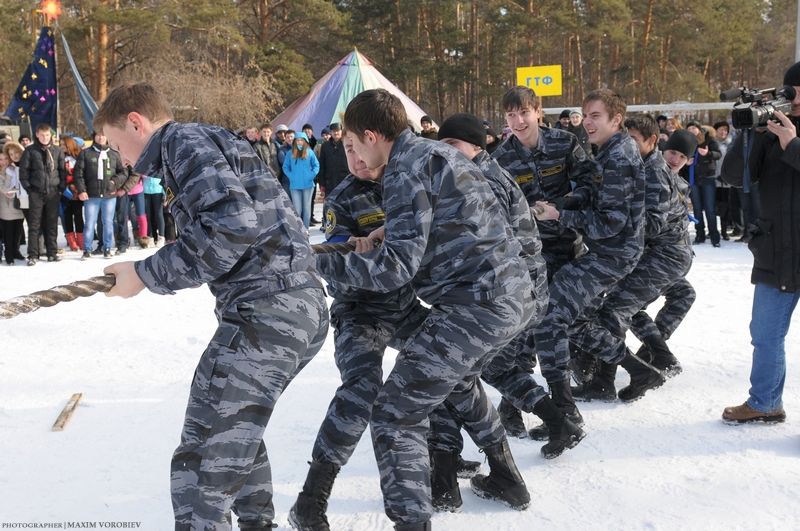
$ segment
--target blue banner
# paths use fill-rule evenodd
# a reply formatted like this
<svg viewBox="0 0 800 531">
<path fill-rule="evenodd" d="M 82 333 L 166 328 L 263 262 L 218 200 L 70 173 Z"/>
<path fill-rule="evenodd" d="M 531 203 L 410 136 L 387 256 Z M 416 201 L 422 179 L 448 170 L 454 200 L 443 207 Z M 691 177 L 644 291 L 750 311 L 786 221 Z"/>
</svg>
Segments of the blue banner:
<svg viewBox="0 0 800 531">
<path fill-rule="evenodd" d="M 47 122 L 53 129 L 57 128 L 57 107 L 56 62 L 53 32 L 51 28 L 43 27 L 37 42 L 32 61 L 27 68 L 6 112 L 9 117 L 17 123 L 29 118 L 34 131 L 38 124 Z"/>
<path fill-rule="evenodd" d="M 76 66 L 66 39 L 62 31 L 61 36 L 64 51 L 74 78 L 85 123 L 87 130 L 87 138 L 93 130 L 93 118 L 98 108 L 97 104 L 92 97 L 81 76 Z"/>
</svg>

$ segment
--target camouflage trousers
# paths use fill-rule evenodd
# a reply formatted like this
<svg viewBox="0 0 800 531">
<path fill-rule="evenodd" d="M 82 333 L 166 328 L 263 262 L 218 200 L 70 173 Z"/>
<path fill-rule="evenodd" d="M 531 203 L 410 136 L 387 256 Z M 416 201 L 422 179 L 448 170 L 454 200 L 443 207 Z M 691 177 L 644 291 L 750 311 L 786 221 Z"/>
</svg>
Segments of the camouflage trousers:
<svg viewBox="0 0 800 531">
<path fill-rule="evenodd" d="M 621 362 L 626 353 L 625 335 L 630 327 L 632 317 L 650 301 L 659 296 L 662 291 L 687 273 L 692 263 L 692 249 L 686 244 L 682 244 L 646 248 L 634 270 L 624 278 L 620 280 L 602 301 L 602 306 L 597 310 L 593 319 L 587 320 L 578 332 L 573 334 L 570 339 L 582 350 L 608 363 L 615 364 Z"/>
<path fill-rule="evenodd" d="M 192 384 L 180 443 L 173 456 L 171 464 L 171 488 L 176 530 L 186 531 L 231 529 L 231 507 L 242 522 L 265 524 L 274 518 L 270 465 L 263 439 L 264 432 L 278 398 L 290 382 L 320 349 L 327 335 L 328 315 L 323 289 L 308 288 L 276 293 L 265 299 L 239 303 L 218 312 L 219 325 L 210 343 L 200 359 Z"/>
<path fill-rule="evenodd" d="M 647 312 L 643 309 L 635 314 L 632 319 L 631 330 L 638 339 L 644 343 L 647 338 L 661 335 L 664 340 L 668 340 L 688 313 L 696 298 L 696 292 L 686 278 L 684 277 L 679 279 L 666 288 L 660 295 L 664 296 L 665 300 L 654 321 Z M 648 305 L 656 300 L 654 298 Z"/>
<path fill-rule="evenodd" d="M 529 296 L 530 282 L 527 289 L 499 297 L 491 302 L 464 305 L 434 305 L 422 328 L 406 343 L 373 406 L 371 429 L 386 513 L 394 523 L 400 525 L 427 522 L 432 515 L 428 443 L 429 415 L 443 402 L 455 412 L 469 434 L 479 447 L 485 447 L 502 442 L 506 438 L 497 413 L 488 398 L 478 378 L 489 358 L 521 331 L 532 316 L 533 302 Z"/>
<path fill-rule="evenodd" d="M 539 320 L 533 319 L 525 329 L 490 359 L 481 372 L 481 379 L 496 389 L 518 409 L 532 413 L 535 405 L 548 394 L 534 379 L 531 361 L 534 355 L 532 345 L 532 328 Z M 460 452 L 463 448 L 463 438 L 460 433 L 463 423 L 458 412 L 446 401 L 435 408 L 430 417 L 429 448 L 433 450 L 452 452 Z"/>
<path fill-rule="evenodd" d="M 341 376 L 342 384 L 336 391 L 316 438 L 311 457 L 316 461 L 329 462 L 342 466 L 347 463 L 369 423 L 373 405 L 383 383 L 382 362 L 386 345 L 400 349 L 407 338 L 421 326 L 428 314 L 428 310 L 415 297 L 406 310 L 396 312 L 366 311 L 356 303 L 334 303 L 331 310 L 331 321 L 335 330 L 335 361 Z"/>
<path fill-rule="evenodd" d="M 534 339 L 542 374 L 549 383 L 560 382 L 569 378 L 570 347 L 569 335 L 573 326 L 583 313 L 602 301 L 601 295 L 609 290 L 633 269 L 635 262 L 618 257 L 602 256 L 590 252 L 561 267 L 555 274 L 550 285 L 550 299 L 547 313 L 535 330 Z"/>
</svg>

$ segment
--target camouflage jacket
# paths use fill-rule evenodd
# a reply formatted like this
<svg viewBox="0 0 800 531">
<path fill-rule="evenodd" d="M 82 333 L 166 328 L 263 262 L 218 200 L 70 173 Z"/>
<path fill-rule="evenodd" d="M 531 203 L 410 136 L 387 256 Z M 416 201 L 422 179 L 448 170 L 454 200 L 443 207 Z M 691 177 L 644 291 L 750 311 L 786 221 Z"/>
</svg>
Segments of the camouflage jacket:
<svg viewBox="0 0 800 531">
<path fill-rule="evenodd" d="M 590 251 L 600 255 L 608 256 L 637 261 L 642 252 L 644 243 L 645 207 L 645 174 L 644 165 L 635 142 L 625 133 L 621 132 L 614 135 L 599 149 L 595 159 L 602 172 L 589 186 L 591 200 L 588 206 L 575 210 L 561 210 L 559 222 L 562 226 L 577 230 L 585 236 L 584 242 Z"/>
<path fill-rule="evenodd" d="M 531 207 L 537 201 L 553 202 L 572 193 L 573 189 L 583 184 L 591 182 L 592 177 L 598 174 L 597 166 L 580 145 L 575 135 L 563 130 L 540 127 L 539 144 L 532 150 L 525 148 L 515 136 L 511 136 L 492 153 L 492 157 L 497 160 L 501 167 L 510 173 L 522 190 Z M 577 236 L 574 231 L 568 229 L 554 221 L 543 221 L 538 224 L 545 249 L 558 245 L 569 248 Z M 584 202 L 589 199 L 584 197 L 575 199 Z"/>
<path fill-rule="evenodd" d="M 685 200 L 681 197 L 679 182 L 682 178 L 672 172 L 667 165 L 660 151 L 656 149 L 644 159 L 646 178 L 646 190 L 645 205 L 646 213 L 645 246 L 669 245 L 686 241 L 688 224 L 687 210 Z"/>
<path fill-rule="evenodd" d="M 377 249 L 365 254 L 329 255 L 317 257 L 318 267 L 327 277 L 348 285 L 381 292 L 391 291 L 411 282 L 419 298 L 429 303 L 467 304 L 492 300 L 503 294 L 532 289 L 524 261 L 520 256 L 521 248 L 517 240 L 508 238 L 508 226 L 491 189 L 477 167 L 450 146 L 439 142 L 419 138 L 409 131 L 403 131 L 394 142 L 382 181 L 383 208 L 386 215 L 384 243 Z"/>
<path fill-rule="evenodd" d="M 532 280 L 544 269 L 544 260 L 542 256 L 542 242 L 536 222 L 531 215 L 531 210 L 519 186 L 511 175 L 506 171 L 485 151 L 481 151 L 472 161 L 480 168 L 489 183 L 502 211 L 505 215 L 514 237 L 519 240 Z"/>
<path fill-rule="evenodd" d="M 382 206 L 381 186 L 380 182 L 361 180 L 349 174 L 325 199 L 327 208 L 326 221 L 326 236 L 327 240 L 349 238 L 350 236 L 363 237 L 384 225 L 385 217 Z M 325 275 L 323 270 L 322 275 L 329 286 L 329 293 L 335 300 L 334 305 L 338 302 L 348 302 L 359 303 L 354 309 L 360 312 L 378 316 L 383 312 L 400 311 L 416 300 L 416 295 L 409 284 L 386 293 L 378 293 L 339 283 L 336 279 Z"/>
<path fill-rule="evenodd" d="M 548 294 L 546 262 L 542 256 L 542 244 L 537 225 L 532 215 L 531 210 L 520 188 L 510 174 L 506 171 L 484 150 L 479 153 L 473 160 L 486 178 L 500 205 L 503 212 L 506 216 L 513 237 L 517 238 L 522 248 L 522 255 L 526 262 L 531 279 L 534 285 L 534 296 L 538 304 L 547 304 Z M 534 313 L 539 316 L 539 309 Z"/>
<path fill-rule="evenodd" d="M 135 171 L 145 175 L 162 177 L 168 204 L 179 232 L 178 240 L 135 265 L 137 273 L 149 290 L 161 294 L 170 294 L 177 290 L 207 284 L 217 299 L 217 311 L 234 302 L 263 298 L 271 293 L 301 287 L 322 286 L 315 273 L 313 255 L 301 222 L 281 186 L 248 143 L 222 128 L 210 125 L 169 122 L 155 132 L 135 165 Z"/>
</svg>

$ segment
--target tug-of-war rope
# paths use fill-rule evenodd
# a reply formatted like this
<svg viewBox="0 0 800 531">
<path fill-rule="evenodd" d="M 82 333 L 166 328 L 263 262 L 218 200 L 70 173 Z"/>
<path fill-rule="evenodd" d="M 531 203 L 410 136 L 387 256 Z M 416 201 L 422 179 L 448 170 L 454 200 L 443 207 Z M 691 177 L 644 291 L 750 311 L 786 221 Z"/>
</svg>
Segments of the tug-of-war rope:
<svg viewBox="0 0 800 531">
<path fill-rule="evenodd" d="M 13 298 L 6 301 L 0 302 L 0 320 L 9 319 L 21 314 L 33 312 L 43 307 L 50 307 L 62 302 L 69 302 L 81 297 L 88 297 L 98 293 L 108 292 L 115 285 L 115 275 L 103 275 L 82 280 Z M 334 243 L 316 244 L 311 246 L 313 251 L 318 254 L 338 252 L 343 254 L 355 250 L 355 244 L 348 242 Z"/>
</svg>

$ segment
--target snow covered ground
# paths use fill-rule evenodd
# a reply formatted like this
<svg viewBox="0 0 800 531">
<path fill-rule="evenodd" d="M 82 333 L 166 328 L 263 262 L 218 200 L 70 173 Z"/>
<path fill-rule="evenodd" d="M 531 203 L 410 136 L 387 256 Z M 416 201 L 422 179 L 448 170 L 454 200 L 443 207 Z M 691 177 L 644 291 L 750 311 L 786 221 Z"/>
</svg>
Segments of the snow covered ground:
<svg viewBox="0 0 800 531">
<path fill-rule="evenodd" d="M 512 450 L 534 499 L 531 508 L 521 513 L 475 497 L 462 479 L 463 513 L 434 516 L 435 529 L 529 530 L 534 529 L 800 529 L 800 513 L 797 509 L 800 448 L 797 347 L 800 332 L 796 326 L 788 337 L 789 367 L 785 405 L 789 418 L 784 425 L 730 427 L 719 421 L 724 406 L 741 403 L 747 396 L 750 355 L 748 328 L 752 291 L 749 279 L 751 257 L 744 244 L 724 242 L 719 250 L 702 244 L 689 277 L 698 292 L 697 303 L 670 342 L 685 372 L 634 404 L 590 404 L 582 406 L 588 437 L 577 447 L 551 462 L 540 458 L 538 442 L 512 440 Z M 135 522 L 144 530 L 167 530 L 173 526 L 168 482 L 170 457 L 178 441 L 189 385 L 197 360 L 214 329 L 213 299 L 205 287 L 166 297 L 145 292 L 131 300 L 112 299 L 99 295 L 0 322 L 0 530 L 14 523 Z M 279 403 L 265 435 L 273 467 L 277 524 L 288 530 L 287 514 L 305 476 L 313 440 L 339 379 L 334 363 L 332 334 L 320 353 L 288 389 Z M 333 530 L 391 530 L 383 509 L 374 457 L 367 435 L 336 482 L 328 511 Z M 0 268 L 0 300 L 99 274 L 109 260 L 79 261 L 77 253 L 68 253 L 63 263 Z M 63 433 L 49 430 L 71 393 L 83 392 L 83 399 Z M 463 455 L 474 460 L 483 458 L 469 441 Z M 141 259 L 153 251 L 133 250 L 124 259 Z M 384 367 L 389 371 L 395 355 L 389 351 Z M 627 375 L 620 371 L 618 388 L 626 384 Z"/>
</svg>

